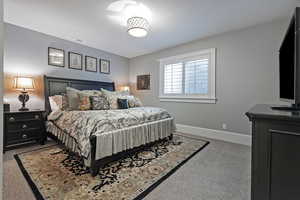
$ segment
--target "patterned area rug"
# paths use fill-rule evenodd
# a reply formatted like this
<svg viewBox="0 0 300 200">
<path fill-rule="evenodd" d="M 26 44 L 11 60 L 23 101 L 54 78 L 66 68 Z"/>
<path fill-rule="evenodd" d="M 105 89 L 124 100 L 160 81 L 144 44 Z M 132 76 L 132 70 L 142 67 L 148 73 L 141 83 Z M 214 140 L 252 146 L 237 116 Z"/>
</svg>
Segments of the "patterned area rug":
<svg viewBox="0 0 300 200">
<path fill-rule="evenodd" d="M 177 170 L 181 166 L 209 143 L 202 140 L 176 135 L 175 134 L 173 141 L 167 141 L 158 143 L 144 150 L 108 164 L 100 170 L 96 177 L 92 177 L 84 166 L 79 158 L 69 153 L 61 147 L 57 145 L 33 151 L 15 155 L 16 160 L 25 177 L 38 200 L 77 200 L 81 199 L 90 200 L 137 200 L 143 198 L 164 180 Z"/>
</svg>

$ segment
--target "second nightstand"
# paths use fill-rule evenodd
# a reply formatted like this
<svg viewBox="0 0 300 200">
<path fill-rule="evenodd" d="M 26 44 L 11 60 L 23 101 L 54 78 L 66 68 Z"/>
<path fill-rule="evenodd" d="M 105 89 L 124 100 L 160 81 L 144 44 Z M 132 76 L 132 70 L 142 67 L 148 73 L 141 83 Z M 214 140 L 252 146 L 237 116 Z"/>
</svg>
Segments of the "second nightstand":
<svg viewBox="0 0 300 200">
<path fill-rule="evenodd" d="M 44 117 L 43 115 L 44 111 L 38 110 L 33 110 L 31 111 L 16 111 L 4 112 L 4 151 L 8 150 L 21 144 L 28 143 L 33 141 L 37 141 L 44 145 L 46 139 L 46 135 L 44 121 Z"/>
</svg>

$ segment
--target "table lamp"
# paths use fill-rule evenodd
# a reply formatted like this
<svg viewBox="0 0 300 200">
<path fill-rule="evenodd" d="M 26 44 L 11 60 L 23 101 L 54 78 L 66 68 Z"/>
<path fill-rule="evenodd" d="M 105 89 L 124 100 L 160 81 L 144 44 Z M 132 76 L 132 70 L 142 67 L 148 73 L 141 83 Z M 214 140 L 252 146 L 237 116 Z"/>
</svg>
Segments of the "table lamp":
<svg viewBox="0 0 300 200">
<path fill-rule="evenodd" d="M 24 77 L 16 77 L 14 80 L 14 88 L 21 91 L 21 93 L 18 98 L 21 103 L 22 103 L 22 107 L 18 110 L 21 111 L 27 111 L 30 109 L 26 108 L 26 103 L 29 99 L 28 91 L 33 90 L 34 90 L 34 80 L 32 78 Z"/>
<path fill-rule="evenodd" d="M 121 90 L 125 92 L 129 92 L 128 93 L 130 92 L 130 87 L 128 86 L 123 86 Z"/>
</svg>

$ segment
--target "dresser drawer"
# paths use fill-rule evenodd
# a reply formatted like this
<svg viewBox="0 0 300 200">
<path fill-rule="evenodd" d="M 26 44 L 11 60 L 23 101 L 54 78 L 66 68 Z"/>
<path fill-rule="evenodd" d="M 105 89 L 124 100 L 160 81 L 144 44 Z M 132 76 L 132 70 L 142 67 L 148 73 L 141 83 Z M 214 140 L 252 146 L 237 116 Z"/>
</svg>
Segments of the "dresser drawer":
<svg viewBox="0 0 300 200">
<path fill-rule="evenodd" d="M 38 113 L 20 113 L 18 114 L 8 114 L 6 117 L 7 122 L 10 123 L 20 122 L 34 120 L 42 120 L 41 117 L 42 116 Z"/>
<path fill-rule="evenodd" d="M 28 130 L 35 128 L 36 128 L 36 129 L 41 127 L 41 121 L 39 120 L 32 120 L 30 121 L 23 121 L 23 122 L 21 121 L 12 123 L 12 122 L 7 124 L 7 131 L 9 132 L 13 131 Z"/>
<path fill-rule="evenodd" d="M 36 130 L 27 131 L 11 132 L 7 133 L 7 145 L 15 144 L 16 143 L 25 142 L 31 140 L 37 139 L 40 138 L 41 134 L 42 134 L 40 129 L 36 129 Z"/>
</svg>

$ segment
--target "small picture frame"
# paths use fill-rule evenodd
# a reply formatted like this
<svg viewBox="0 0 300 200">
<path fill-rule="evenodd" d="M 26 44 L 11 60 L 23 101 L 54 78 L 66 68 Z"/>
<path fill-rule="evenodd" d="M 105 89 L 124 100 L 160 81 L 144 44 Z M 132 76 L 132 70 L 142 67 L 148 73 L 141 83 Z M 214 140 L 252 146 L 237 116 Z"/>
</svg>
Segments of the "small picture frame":
<svg viewBox="0 0 300 200">
<path fill-rule="evenodd" d="M 150 90 L 150 74 L 146 75 L 138 75 L 137 78 L 137 90 Z"/>
<path fill-rule="evenodd" d="M 48 47 L 48 65 L 59 67 L 64 67 L 65 65 L 65 51 L 63 49 L 59 49 L 51 47 Z"/>
<path fill-rule="evenodd" d="M 97 58 L 89 56 L 85 56 L 85 70 L 91 72 L 97 72 Z"/>
<path fill-rule="evenodd" d="M 100 60 L 100 73 L 109 74 L 110 74 L 110 61 L 109 60 L 101 59 Z"/>
<path fill-rule="evenodd" d="M 69 61 L 68 59 L 69 63 L 69 68 L 71 69 L 82 70 L 82 54 L 77 53 L 73 52 L 69 52 Z"/>
</svg>

